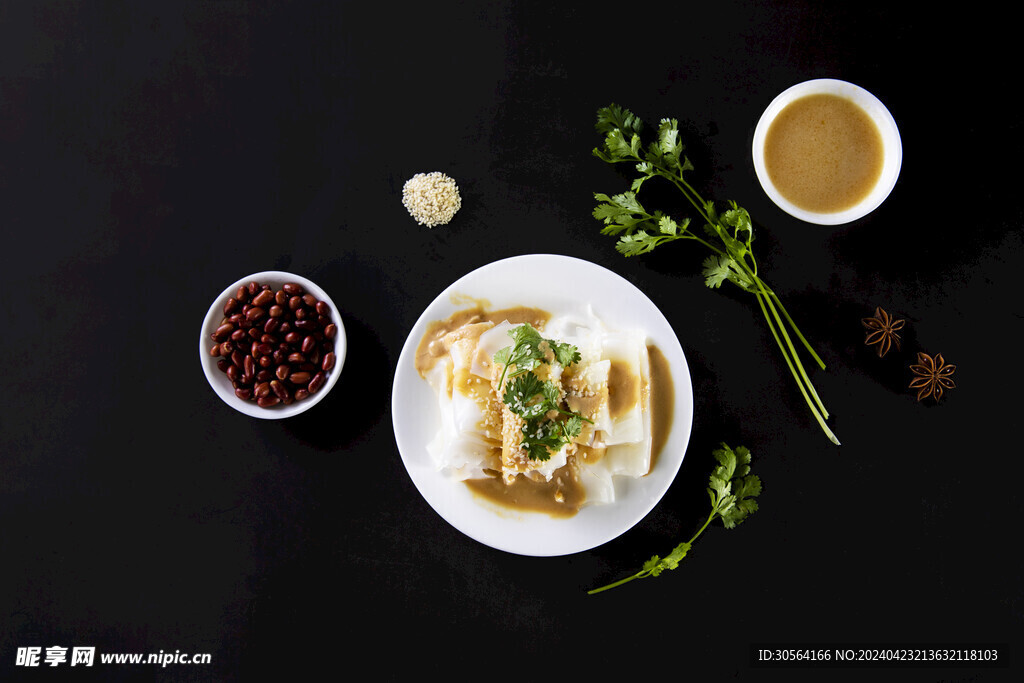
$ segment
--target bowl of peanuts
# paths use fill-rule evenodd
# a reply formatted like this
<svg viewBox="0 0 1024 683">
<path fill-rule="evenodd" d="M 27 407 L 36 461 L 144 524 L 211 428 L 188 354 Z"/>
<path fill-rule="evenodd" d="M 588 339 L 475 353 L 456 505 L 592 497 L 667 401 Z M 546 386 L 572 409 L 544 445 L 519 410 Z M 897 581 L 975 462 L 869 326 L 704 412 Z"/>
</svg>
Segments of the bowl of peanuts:
<svg viewBox="0 0 1024 683">
<path fill-rule="evenodd" d="M 227 287 L 213 302 L 203 321 L 200 342 L 201 364 L 210 385 L 225 403 L 248 416 L 265 419 L 283 419 L 304 412 L 322 400 L 338 380 L 346 356 L 347 341 L 342 321 L 333 302 L 324 290 L 305 277 L 282 271 L 264 271 L 244 277 Z"/>
</svg>

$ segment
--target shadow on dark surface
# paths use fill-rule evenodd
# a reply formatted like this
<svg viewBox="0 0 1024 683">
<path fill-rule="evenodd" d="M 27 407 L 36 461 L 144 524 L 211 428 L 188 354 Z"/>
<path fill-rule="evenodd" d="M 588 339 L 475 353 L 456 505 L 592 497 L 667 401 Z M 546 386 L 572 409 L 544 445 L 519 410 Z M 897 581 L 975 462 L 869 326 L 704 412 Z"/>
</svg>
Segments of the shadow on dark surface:
<svg viewBox="0 0 1024 683">
<path fill-rule="evenodd" d="M 391 365 L 377 335 L 361 321 L 346 316 L 345 327 L 348 345 L 347 359 L 337 383 L 320 403 L 309 410 L 285 421 L 284 428 L 296 440 L 328 453 L 342 453 L 355 444 L 368 438 L 369 430 L 390 413 L 391 384 L 390 369 Z"/>
</svg>

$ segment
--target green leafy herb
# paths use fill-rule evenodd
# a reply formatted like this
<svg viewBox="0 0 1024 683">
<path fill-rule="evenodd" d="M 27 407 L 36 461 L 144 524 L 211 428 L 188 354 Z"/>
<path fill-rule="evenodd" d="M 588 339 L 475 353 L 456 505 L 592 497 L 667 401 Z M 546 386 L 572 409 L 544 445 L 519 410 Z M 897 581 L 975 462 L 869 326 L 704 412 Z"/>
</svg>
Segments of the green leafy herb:
<svg viewBox="0 0 1024 683">
<path fill-rule="evenodd" d="M 498 386 L 503 386 L 508 367 L 516 367 L 511 377 L 530 371 L 543 364 L 549 362 L 549 351 L 552 359 L 564 367 L 568 367 L 580 360 L 581 356 L 575 346 L 543 338 L 539 332 L 529 324 L 522 324 L 511 329 L 508 334 L 514 342 L 513 346 L 500 349 L 494 356 L 494 361 L 505 366 Z"/>
<path fill-rule="evenodd" d="M 533 371 L 519 375 L 510 381 L 506 387 L 503 396 L 503 401 L 515 413 L 527 421 L 542 418 L 551 410 L 557 408 L 559 398 L 559 389 L 553 382 L 541 380 Z"/>
<path fill-rule="evenodd" d="M 543 338 L 541 334 L 528 323 L 512 328 L 509 333 L 514 345 L 500 349 L 494 354 L 493 361 L 504 366 L 498 386 L 504 388 L 502 399 L 511 411 L 523 419 L 522 445 L 530 460 L 548 461 L 551 452 L 556 452 L 580 434 L 584 421 L 591 422 L 580 414 L 561 408 L 561 391 L 555 383 L 542 379 L 533 371 L 542 364 L 557 363 L 563 367 L 568 367 L 582 359 L 578 349 L 573 345 Z"/>
<path fill-rule="evenodd" d="M 522 445 L 531 460 L 545 461 L 549 459 L 551 452 L 556 452 L 564 446 L 570 443 L 580 433 L 584 417 L 574 414 L 564 419 L 535 420 L 524 425 Z"/>
<path fill-rule="evenodd" d="M 813 386 L 800 358 L 793 337 L 797 339 L 822 370 L 825 365 L 795 324 L 777 296 L 758 275 L 757 263 L 752 250 L 754 235 L 753 224 L 747 211 L 730 200 L 725 211 L 719 212 L 714 202 L 704 200 L 683 176 L 693 168 L 679 139 L 677 119 L 661 119 L 655 139 L 645 146 L 641 139 L 643 124 L 631 111 L 613 104 L 598 111 L 596 129 L 605 136 L 603 146 L 593 150 L 594 155 L 610 164 L 633 163 L 639 175 L 633 180 L 629 191 L 614 195 L 594 193 L 598 203 L 592 214 L 604 224 L 601 233 L 618 237 L 616 250 L 628 257 L 647 253 L 666 243 L 681 240 L 696 241 L 714 252 L 703 261 L 703 273 L 707 287 L 717 288 L 727 281 L 755 295 L 770 330 L 802 395 L 819 425 L 833 443 L 840 443 L 826 423 L 829 415 Z M 656 177 L 666 180 L 678 189 L 704 222 L 699 232 L 692 228 L 690 218 L 677 220 L 658 210 L 648 211 L 637 198 L 637 194 L 647 181 Z"/>
<path fill-rule="evenodd" d="M 587 592 L 594 595 L 637 579 L 660 575 L 663 571 L 676 569 L 688 553 L 694 543 L 713 521 L 720 518 L 725 528 L 730 529 L 735 527 L 758 509 L 756 498 L 761 492 L 760 478 L 750 473 L 751 454 L 747 448 L 740 446 L 733 449 L 723 442 L 720 449 L 712 451 L 719 464 L 712 472 L 707 490 L 711 501 L 711 511 L 707 519 L 690 540 L 679 544 L 664 558 L 655 555 L 645 563 L 640 571 L 623 579 Z"/>
</svg>

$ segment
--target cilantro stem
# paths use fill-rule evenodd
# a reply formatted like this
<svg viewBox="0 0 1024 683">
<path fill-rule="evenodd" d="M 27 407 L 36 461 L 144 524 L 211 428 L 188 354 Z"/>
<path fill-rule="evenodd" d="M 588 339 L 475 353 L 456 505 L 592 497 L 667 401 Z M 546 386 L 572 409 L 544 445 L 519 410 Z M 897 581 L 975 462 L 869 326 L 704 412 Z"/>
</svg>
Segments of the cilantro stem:
<svg viewBox="0 0 1024 683">
<path fill-rule="evenodd" d="M 560 407 L 556 407 L 555 410 L 560 414 L 569 417 L 578 417 L 582 420 L 590 424 L 594 424 L 594 421 L 579 413 L 574 412 L 565 410 Z"/>
<path fill-rule="evenodd" d="M 657 570 L 653 567 L 647 567 L 634 574 L 614 582 L 595 589 L 588 590 L 588 594 L 593 595 L 625 584 L 637 579 L 645 578 L 656 573 Z M 688 550 L 716 518 L 719 514 L 719 508 L 714 508 L 709 515 L 703 524 L 685 544 L 679 544 L 682 546 L 686 546 Z"/>
<path fill-rule="evenodd" d="M 792 374 L 796 380 L 798 387 L 816 420 L 829 439 L 837 445 L 841 444 L 825 422 L 825 418 L 810 398 L 805 383 L 810 387 L 810 383 L 794 350 L 792 361 L 772 322 L 765 304 L 765 294 L 758 293 L 757 298 L 774 337 Z M 800 368 L 800 373 L 794 366 L 794 360 Z M 812 386 L 811 391 L 817 399 Z M 791 350 L 793 345 L 789 342 Z"/>
<path fill-rule="evenodd" d="M 824 420 L 828 418 L 828 412 L 813 386 L 786 329 L 787 323 L 821 368 L 825 368 L 824 363 L 810 345 L 775 294 L 757 274 L 757 263 L 749 252 L 734 260 L 750 275 L 760 291 L 755 293 L 766 320 L 789 368 L 797 382 L 799 388 L 817 421 L 831 441 L 838 445 L 839 441 L 826 424 Z M 708 224 L 714 224 L 713 219 L 706 213 L 703 200 L 699 194 L 682 176 L 681 170 L 677 176 L 658 171 L 657 173 L 669 180 L 675 185 Z M 723 252 L 694 235 L 695 239 L 719 254 Z M 745 260 L 750 255 L 750 266 Z M 779 309 L 785 319 L 780 317 Z"/>
<path fill-rule="evenodd" d="M 706 214 L 704 202 L 699 194 L 682 176 L 682 171 L 680 171 L 678 177 L 668 174 L 661 173 L 662 176 L 670 180 L 683 194 L 707 223 L 712 224 L 714 221 Z"/>
<path fill-rule="evenodd" d="M 719 515 L 719 509 L 715 507 L 711 512 L 703 524 L 688 542 L 691 546 L 697 539 Z"/>
<path fill-rule="evenodd" d="M 510 355 L 509 361 L 503 364 L 503 370 L 497 388 L 500 392 L 504 386 L 506 376 L 509 366 L 514 364 L 514 359 L 516 356 L 526 344 L 520 343 L 514 346 Z M 509 379 L 520 373 L 516 372 Z"/>
<path fill-rule="evenodd" d="M 782 314 L 795 334 L 822 370 L 826 368 L 825 364 L 818 355 L 808 341 L 802 334 L 777 295 L 769 288 L 765 284 L 764 288 L 766 292 Z"/>
<path fill-rule="evenodd" d="M 826 419 L 830 416 L 828 412 L 813 386 L 809 377 L 806 372 L 795 347 L 791 340 L 770 296 L 766 293 L 764 297 L 764 302 L 771 310 L 779 326 L 779 328 L 788 346 L 790 353 L 803 381 L 803 382 L 814 401 L 823 418 Z M 834 443 L 839 444 L 834 435 L 825 427 L 826 432 Z"/>
<path fill-rule="evenodd" d="M 604 148 L 593 150 L 596 156 L 609 163 L 633 163 L 641 175 L 633 181 L 630 192 L 612 197 L 595 195 L 603 202 L 593 214 L 605 222 L 604 234 L 621 235 L 616 248 L 627 257 L 645 253 L 666 242 L 687 238 L 697 241 L 716 255 L 705 260 L 706 285 L 717 288 L 726 280 L 755 295 L 767 324 L 800 391 L 817 421 L 830 441 L 838 445 L 839 441 L 826 424 L 829 414 L 813 385 L 794 342 L 794 336 L 822 370 L 825 364 L 798 327 L 777 295 L 758 275 L 758 263 L 751 249 L 753 226 L 748 213 L 733 202 L 729 210 L 719 213 L 713 202 L 706 202 L 683 174 L 694 168 L 682 154 L 683 147 L 678 140 L 678 127 L 675 119 L 662 119 L 657 141 L 644 148 L 640 140 L 641 121 L 630 112 L 614 104 L 598 111 L 598 130 L 605 134 Z M 689 230 L 690 218 L 678 223 L 657 210 L 653 215 L 646 212 L 636 197 L 642 185 L 653 176 L 663 178 L 675 187 L 705 222 L 705 228 L 711 239 L 722 243 L 718 247 Z"/>
<path fill-rule="evenodd" d="M 650 570 L 642 570 L 635 574 L 596 589 L 587 590 L 588 595 L 593 595 L 628 583 L 636 579 L 643 578 L 650 574 Z"/>
<path fill-rule="evenodd" d="M 802 379 L 803 383 L 813 398 L 815 404 L 825 418 L 829 417 L 828 413 L 813 387 L 783 322 L 774 306 L 773 302 L 762 286 L 762 293 L 759 293 L 759 302 L 767 318 L 769 309 L 770 309 L 783 339 L 785 340 L 788 351 L 799 374 L 798 380 Z M 769 319 L 769 325 L 773 322 Z"/>
</svg>

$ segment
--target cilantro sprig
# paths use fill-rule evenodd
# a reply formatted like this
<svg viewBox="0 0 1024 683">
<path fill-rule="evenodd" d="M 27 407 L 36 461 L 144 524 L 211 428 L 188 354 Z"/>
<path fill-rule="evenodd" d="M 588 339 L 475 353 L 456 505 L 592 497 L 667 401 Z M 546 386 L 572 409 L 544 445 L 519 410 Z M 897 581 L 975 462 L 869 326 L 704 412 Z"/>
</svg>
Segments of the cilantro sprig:
<svg viewBox="0 0 1024 683">
<path fill-rule="evenodd" d="M 514 345 L 500 349 L 494 354 L 493 361 L 504 366 L 498 386 L 503 389 L 502 399 L 512 412 L 523 419 L 522 445 L 530 460 L 547 461 L 551 452 L 556 452 L 580 434 L 584 422 L 592 422 L 580 414 L 561 408 L 561 391 L 554 382 L 543 380 L 533 371 L 541 365 L 555 362 L 565 368 L 580 361 L 581 355 L 575 346 L 545 338 L 529 324 L 523 324 L 508 330 Z"/>
<path fill-rule="evenodd" d="M 749 213 L 731 200 L 721 213 L 713 201 L 704 200 L 683 176 L 694 168 L 683 152 L 676 119 L 661 119 L 654 141 L 644 146 L 641 137 L 643 122 L 626 108 L 613 104 L 598 110 L 596 129 L 605 136 L 603 145 L 593 150 L 594 155 L 609 164 L 632 163 L 639 175 L 633 180 L 629 191 L 614 195 L 594 193 L 598 204 L 593 212 L 594 217 L 603 222 L 602 234 L 618 237 L 616 250 L 628 257 L 645 254 L 664 244 L 680 240 L 690 240 L 701 244 L 712 252 L 703 262 L 703 273 L 707 287 L 718 288 L 727 280 L 755 296 L 777 345 L 815 419 L 830 440 L 838 445 L 839 441 L 826 423 L 829 414 L 813 386 L 801 360 L 793 338 L 799 341 L 822 370 L 824 363 L 800 331 L 777 296 L 758 275 L 758 265 L 752 250 L 754 231 Z M 650 211 L 637 199 L 637 194 L 651 178 L 662 178 L 677 188 L 704 222 L 700 232 L 691 227 L 691 218 L 677 220 L 659 210 Z"/>
<path fill-rule="evenodd" d="M 751 453 L 743 445 L 733 449 L 723 442 L 720 449 L 713 450 L 713 454 L 719 463 L 710 476 L 708 490 L 712 509 L 704 523 L 688 541 L 679 544 L 664 558 L 655 555 L 645 563 L 640 571 L 623 579 L 589 591 L 588 594 L 596 594 L 635 580 L 660 575 L 663 571 L 676 569 L 689 552 L 693 544 L 715 519 L 721 519 L 725 528 L 733 529 L 759 508 L 755 499 L 761 492 L 761 481 L 757 475 L 750 474 Z"/>
<path fill-rule="evenodd" d="M 508 334 L 513 340 L 513 346 L 502 348 L 494 354 L 494 362 L 502 364 L 504 369 L 498 386 L 503 386 L 509 367 L 515 367 L 511 377 L 530 371 L 549 361 L 549 356 L 564 367 L 568 367 L 582 358 L 575 346 L 553 340 L 545 339 L 532 325 L 522 324 L 511 329 Z"/>
</svg>

